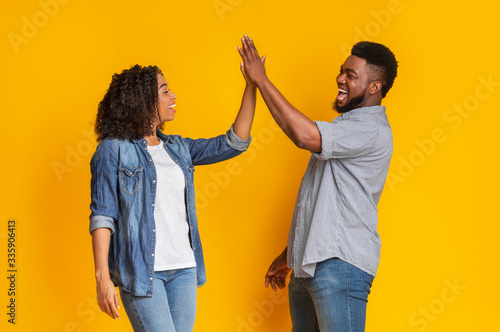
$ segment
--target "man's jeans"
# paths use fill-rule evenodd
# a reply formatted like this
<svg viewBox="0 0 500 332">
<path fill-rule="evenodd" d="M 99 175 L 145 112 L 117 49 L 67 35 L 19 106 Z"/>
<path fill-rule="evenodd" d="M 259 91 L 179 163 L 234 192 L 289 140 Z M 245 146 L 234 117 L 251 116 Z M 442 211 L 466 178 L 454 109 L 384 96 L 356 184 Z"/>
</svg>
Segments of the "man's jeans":
<svg viewBox="0 0 500 332">
<path fill-rule="evenodd" d="M 367 300 L 374 277 L 350 264 L 334 257 L 317 264 L 314 278 L 295 278 L 292 272 L 289 287 L 289 301 L 293 332 L 312 332 L 316 331 L 327 332 L 363 332 L 365 328 L 366 306 Z"/>
<path fill-rule="evenodd" d="M 192 332 L 194 325 L 196 312 L 197 286 L 196 267 L 183 269 L 154 272 L 153 289 L 153 297 L 141 297 L 135 296 L 120 289 L 122 301 L 130 321 L 135 332 L 162 332 L 166 331 L 179 332 Z"/>
</svg>

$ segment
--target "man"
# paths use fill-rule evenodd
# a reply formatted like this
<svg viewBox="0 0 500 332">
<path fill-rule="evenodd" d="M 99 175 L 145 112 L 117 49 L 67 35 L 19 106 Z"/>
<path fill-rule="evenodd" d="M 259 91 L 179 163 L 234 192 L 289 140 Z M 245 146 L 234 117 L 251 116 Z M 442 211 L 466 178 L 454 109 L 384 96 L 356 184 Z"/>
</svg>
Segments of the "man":
<svg viewBox="0 0 500 332">
<path fill-rule="evenodd" d="M 297 196 L 287 247 L 272 263 L 265 277 L 265 285 L 275 289 L 285 287 L 287 274 L 293 269 L 290 279 L 289 290 L 290 311 L 293 325 L 292 331 L 364 331 L 367 298 L 378 267 L 381 243 L 377 230 L 377 206 L 387 174 L 392 154 L 392 132 L 381 102 L 391 87 L 397 74 L 397 62 L 393 53 L 386 46 L 368 41 L 355 44 L 350 55 L 341 66 L 337 79 L 338 93 L 333 107 L 340 115 L 330 123 L 320 121 L 314 122 L 289 103 L 267 77 L 263 63 L 251 39 L 245 35 L 239 48 L 244 72 L 249 81 L 256 84 L 274 119 L 287 136 L 300 148 L 311 151 L 312 155 Z"/>
</svg>

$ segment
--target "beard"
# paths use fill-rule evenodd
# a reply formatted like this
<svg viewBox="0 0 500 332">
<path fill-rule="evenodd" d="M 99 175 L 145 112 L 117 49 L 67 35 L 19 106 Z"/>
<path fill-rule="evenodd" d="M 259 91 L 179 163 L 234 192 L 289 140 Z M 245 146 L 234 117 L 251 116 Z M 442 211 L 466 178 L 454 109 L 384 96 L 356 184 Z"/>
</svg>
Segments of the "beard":
<svg viewBox="0 0 500 332">
<path fill-rule="evenodd" d="M 340 114 L 348 112 L 362 105 L 365 99 L 366 88 L 360 95 L 353 98 L 346 104 L 344 106 L 340 106 L 339 107 L 337 99 L 333 104 L 333 109 L 334 109 Z"/>
</svg>

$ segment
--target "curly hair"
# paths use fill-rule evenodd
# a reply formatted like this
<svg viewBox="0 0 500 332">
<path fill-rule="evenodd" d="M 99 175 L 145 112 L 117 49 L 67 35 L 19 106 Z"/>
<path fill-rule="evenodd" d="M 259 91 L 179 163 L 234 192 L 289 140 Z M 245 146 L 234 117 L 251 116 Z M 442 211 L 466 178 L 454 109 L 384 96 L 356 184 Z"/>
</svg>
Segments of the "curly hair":
<svg viewBox="0 0 500 332">
<path fill-rule="evenodd" d="M 124 70 L 119 74 L 115 73 L 108 89 L 102 100 L 98 103 L 98 110 L 94 128 L 98 142 L 108 137 L 127 139 L 137 139 L 154 133 L 154 123 L 159 117 L 158 88 L 158 74 L 163 75 L 160 69 L 156 66 L 151 66 L 143 67 L 139 65 L 135 65 L 128 69 Z"/>
<path fill-rule="evenodd" d="M 366 60 L 367 65 L 371 67 L 372 71 L 380 73 L 381 78 L 383 85 L 381 91 L 384 98 L 393 85 L 395 79 L 397 75 L 398 62 L 391 50 L 382 44 L 366 41 L 356 43 L 352 48 L 351 54 L 358 57 Z"/>
</svg>

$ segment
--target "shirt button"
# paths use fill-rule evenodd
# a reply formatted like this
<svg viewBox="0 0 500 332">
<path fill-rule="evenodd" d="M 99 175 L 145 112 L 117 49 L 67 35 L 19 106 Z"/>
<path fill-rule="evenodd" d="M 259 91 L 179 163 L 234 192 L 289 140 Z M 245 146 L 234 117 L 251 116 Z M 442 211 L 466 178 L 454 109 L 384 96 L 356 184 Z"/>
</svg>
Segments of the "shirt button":
<svg viewBox="0 0 500 332">
<path fill-rule="evenodd" d="M 148 279 L 153 280 L 153 278 L 151 277 Z"/>
<path fill-rule="evenodd" d="M 153 180 L 153 183 L 156 183 L 156 180 Z"/>
<path fill-rule="evenodd" d="M 154 253 L 152 253 L 152 256 L 154 256 Z"/>
<path fill-rule="evenodd" d="M 153 202 L 152 206 L 154 207 L 155 205 Z"/>
<path fill-rule="evenodd" d="M 148 161 L 152 161 L 152 159 L 151 159 Z"/>
</svg>

